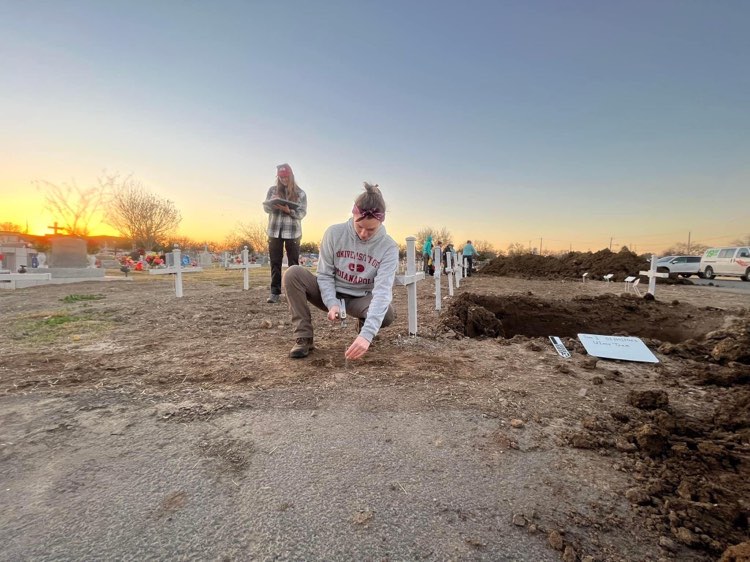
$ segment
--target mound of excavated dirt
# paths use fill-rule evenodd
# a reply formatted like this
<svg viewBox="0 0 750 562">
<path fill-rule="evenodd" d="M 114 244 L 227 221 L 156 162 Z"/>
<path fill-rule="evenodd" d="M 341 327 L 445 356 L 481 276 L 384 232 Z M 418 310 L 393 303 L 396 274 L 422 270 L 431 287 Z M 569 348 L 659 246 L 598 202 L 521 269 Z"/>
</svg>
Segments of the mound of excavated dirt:
<svg viewBox="0 0 750 562">
<path fill-rule="evenodd" d="M 669 550 L 673 541 L 717 556 L 729 546 L 747 540 L 750 508 L 744 499 L 750 496 L 750 482 L 739 468 L 747 462 L 750 431 L 750 387 L 737 387 L 728 402 L 717 407 L 712 416 L 689 416 L 675 412 L 668 406 L 650 411 L 624 404 L 621 411 L 613 413 L 611 418 L 590 417 L 582 419 L 582 429 L 568 435 L 570 445 L 575 448 L 594 449 L 611 454 L 617 451 L 625 456 L 620 469 L 633 473 L 638 484 L 626 492 L 625 496 L 644 517 L 647 527 L 662 534 L 661 545 Z"/>
<path fill-rule="evenodd" d="M 604 275 L 613 274 L 613 280 L 620 281 L 631 275 L 638 275 L 639 271 L 649 269 L 649 259 L 644 255 L 640 256 L 626 249 L 616 253 L 604 248 L 596 253 L 588 252 L 572 252 L 560 257 L 533 255 L 529 254 L 499 257 L 495 259 L 481 270 L 482 274 L 502 276 L 515 276 L 553 278 L 581 278 L 584 273 L 588 273 L 591 279 L 601 279 Z M 686 279 L 664 279 L 658 278 L 657 282 L 682 283 L 691 284 Z"/>
<path fill-rule="evenodd" d="M 463 293 L 453 301 L 442 319 L 442 326 L 460 335 L 509 338 L 563 336 L 569 348 L 581 353 L 582 347 L 573 338 L 580 332 L 630 335 L 650 338 L 649 344 L 660 345 L 657 351 L 690 360 L 695 367 L 681 372 L 680 376 L 702 385 L 715 385 L 733 388 L 730 398 L 705 415 L 688 415 L 672 410 L 666 390 L 633 390 L 609 417 L 588 415 L 581 418 L 581 430 L 568 432 L 567 442 L 573 448 L 598 450 L 605 455 L 624 455 L 625 459 L 617 464 L 622 470 L 632 473 L 639 484 L 627 491 L 626 497 L 642 515 L 648 527 L 661 535 L 660 547 L 672 552 L 680 544 L 718 556 L 731 545 L 744 542 L 748 535 L 750 508 L 745 499 L 750 497 L 750 480 L 742 469 L 750 456 L 750 320 L 746 311 L 741 311 L 721 329 L 723 313 L 710 307 L 700 309 L 688 304 L 668 304 L 625 296 L 578 297 L 566 302 L 549 301 L 526 295 L 500 297 Z"/>
</svg>

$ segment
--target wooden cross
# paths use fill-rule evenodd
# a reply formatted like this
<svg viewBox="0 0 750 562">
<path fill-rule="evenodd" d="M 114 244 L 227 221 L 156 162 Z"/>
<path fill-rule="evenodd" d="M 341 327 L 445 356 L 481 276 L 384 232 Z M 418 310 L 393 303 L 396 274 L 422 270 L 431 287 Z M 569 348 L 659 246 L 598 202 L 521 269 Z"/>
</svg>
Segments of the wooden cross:
<svg viewBox="0 0 750 562">
<path fill-rule="evenodd" d="M 670 277 L 668 273 L 657 273 L 657 259 L 656 255 L 652 255 L 651 259 L 651 263 L 650 270 L 646 271 L 639 271 L 639 275 L 646 276 L 649 278 L 649 286 L 647 292 L 654 296 L 655 296 L 656 277 L 666 278 Z"/>
<path fill-rule="evenodd" d="M 47 226 L 48 229 L 53 229 L 53 234 L 56 235 L 58 234 L 58 230 L 63 231 L 68 230 L 64 227 L 59 227 L 57 222 L 56 220 L 52 226 Z"/>
<path fill-rule="evenodd" d="M 407 237 L 407 257 L 406 274 L 395 277 L 394 284 L 407 287 L 408 310 L 408 325 L 409 335 L 417 336 L 417 290 L 416 283 L 421 280 L 425 280 L 425 271 L 416 272 L 416 251 L 415 249 L 416 237 Z"/>
</svg>

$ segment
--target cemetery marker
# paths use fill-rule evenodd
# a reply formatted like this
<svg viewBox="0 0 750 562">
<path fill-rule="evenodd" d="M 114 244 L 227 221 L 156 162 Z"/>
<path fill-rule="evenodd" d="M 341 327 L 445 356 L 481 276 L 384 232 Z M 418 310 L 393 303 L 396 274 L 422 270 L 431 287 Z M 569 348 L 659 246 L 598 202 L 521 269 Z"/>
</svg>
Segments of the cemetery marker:
<svg viewBox="0 0 750 562">
<path fill-rule="evenodd" d="M 425 280 L 425 271 L 416 272 L 416 253 L 415 246 L 416 238 L 412 236 L 406 238 L 407 244 L 407 257 L 406 274 L 397 276 L 395 278 L 394 284 L 404 286 L 407 288 L 408 327 L 409 335 L 413 336 L 417 336 L 417 290 L 416 283 L 421 280 Z"/>
<path fill-rule="evenodd" d="M 649 283 L 648 292 L 653 296 L 655 296 L 656 277 L 666 278 L 670 277 L 668 273 L 657 273 L 657 259 L 656 255 L 651 255 L 651 268 L 647 271 L 639 271 L 639 275 L 647 276 L 649 279 Z"/>
<path fill-rule="evenodd" d="M 658 363 L 659 361 L 643 342 L 639 337 L 610 336 L 589 334 L 578 334 L 578 337 L 588 354 L 596 357 L 639 362 Z"/>
</svg>

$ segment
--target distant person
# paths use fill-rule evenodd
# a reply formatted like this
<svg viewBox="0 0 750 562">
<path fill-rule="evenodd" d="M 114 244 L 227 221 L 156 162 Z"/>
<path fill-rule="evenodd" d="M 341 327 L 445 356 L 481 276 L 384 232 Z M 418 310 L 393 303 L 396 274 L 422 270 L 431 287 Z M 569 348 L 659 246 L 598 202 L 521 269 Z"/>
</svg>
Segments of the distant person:
<svg viewBox="0 0 750 562">
<path fill-rule="evenodd" d="M 471 242 L 471 240 L 467 240 L 467 242 L 464 246 L 462 251 L 464 260 L 465 258 L 467 265 L 465 272 L 465 276 L 472 276 L 473 265 L 473 261 L 476 251 Z"/>
<path fill-rule="evenodd" d="M 314 348 L 313 329 L 309 303 L 328 313 L 327 317 L 332 323 L 340 319 L 342 299 L 347 317 L 358 319 L 358 334 L 345 353 L 345 359 L 358 359 L 366 353 L 379 329 L 392 323 L 395 315 L 391 302 L 392 290 L 399 259 L 398 244 L 387 234 L 384 225 L 386 205 L 378 186 L 364 183 L 365 192 L 355 199 L 351 217 L 347 222 L 330 226 L 324 234 L 320 247 L 317 277 L 302 266 L 289 267 L 284 276 L 284 284 L 296 342 L 289 353 L 291 358 L 305 358 Z"/>
<path fill-rule="evenodd" d="M 428 235 L 423 246 L 423 256 L 424 270 L 426 274 L 433 275 L 434 273 L 434 268 L 432 265 L 432 237 Z"/>
<path fill-rule="evenodd" d="M 307 198 L 305 192 L 296 184 L 291 167 L 286 163 L 277 166 L 277 175 L 276 184 L 268 189 L 266 200 L 263 205 L 265 212 L 269 214 L 267 231 L 271 269 L 271 277 L 270 294 L 266 303 L 278 303 L 280 299 L 282 278 L 281 273 L 284 249 L 285 248 L 289 266 L 299 265 L 299 245 L 302 234 L 301 221 L 307 214 Z M 290 203 L 270 203 L 275 200 L 282 200 Z"/>
<path fill-rule="evenodd" d="M 439 240 L 433 249 L 432 256 L 433 266 L 436 268 L 440 268 L 442 263 L 443 253 L 442 242 L 443 241 Z"/>
<path fill-rule="evenodd" d="M 448 263 L 448 259 L 447 257 L 449 253 L 451 254 L 452 264 L 454 267 L 456 264 L 456 252 L 453 245 L 450 243 L 448 243 L 445 248 L 444 253 L 442 258 L 443 262 L 444 272 L 445 270 L 447 274 Z"/>
</svg>

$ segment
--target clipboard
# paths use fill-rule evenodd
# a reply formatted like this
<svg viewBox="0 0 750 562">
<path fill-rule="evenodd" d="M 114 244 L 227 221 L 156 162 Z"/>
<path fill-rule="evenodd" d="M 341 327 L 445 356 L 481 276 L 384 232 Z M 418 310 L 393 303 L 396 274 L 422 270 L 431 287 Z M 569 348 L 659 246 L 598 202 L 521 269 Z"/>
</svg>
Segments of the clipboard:
<svg viewBox="0 0 750 562">
<path fill-rule="evenodd" d="M 275 204 L 286 205 L 293 210 L 299 208 L 299 203 L 278 198 L 273 198 L 275 199 L 270 199 L 263 202 L 264 206 L 271 210 L 274 210 L 273 207 Z"/>
</svg>

